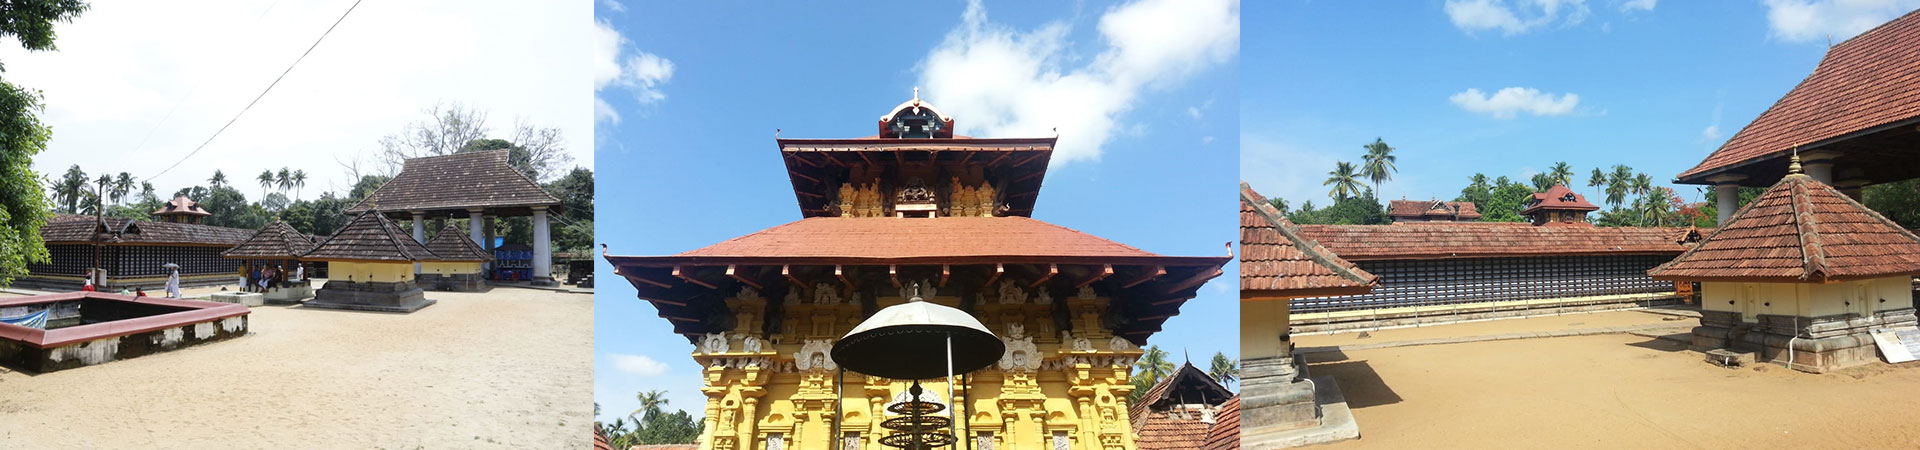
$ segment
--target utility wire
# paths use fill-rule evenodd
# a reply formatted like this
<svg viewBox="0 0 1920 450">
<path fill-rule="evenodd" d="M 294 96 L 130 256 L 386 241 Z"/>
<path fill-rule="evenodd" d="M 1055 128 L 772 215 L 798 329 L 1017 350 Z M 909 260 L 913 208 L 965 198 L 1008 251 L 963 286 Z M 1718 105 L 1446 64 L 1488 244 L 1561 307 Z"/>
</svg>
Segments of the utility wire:
<svg viewBox="0 0 1920 450">
<path fill-rule="evenodd" d="M 356 0 L 327 30 L 315 40 L 313 44 L 292 63 L 268 86 L 247 105 L 205 141 L 193 150 L 169 167 L 151 176 L 147 177 L 142 181 L 150 181 L 154 178 L 164 174 L 181 164 L 209 144 L 223 132 L 234 123 L 270 92 L 276 85 L 302 61 L 360 4 L 362 0 Z"/>
<path fill-rule="evenodd" d="M 137 153 L 150 139 L 160 126 L 166 123 L 171 117 L 198 88 L 205 80 L 205 78 L 201 78 L 194 83 L 185 94 L 183 94 L 162 118 L 151 126 L 149 130 L 136 145 L 131 153 Z M 255 27 L 257 28 L 261 19 L 277 5 L 278 1 L 271 4 L 256 17 Z"/>
</svg>

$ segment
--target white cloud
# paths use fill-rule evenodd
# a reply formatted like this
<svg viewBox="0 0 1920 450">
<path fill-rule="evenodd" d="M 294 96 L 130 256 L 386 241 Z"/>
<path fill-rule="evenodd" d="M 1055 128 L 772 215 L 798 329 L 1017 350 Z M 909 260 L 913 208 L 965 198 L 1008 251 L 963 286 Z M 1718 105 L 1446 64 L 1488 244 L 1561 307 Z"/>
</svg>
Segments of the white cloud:
<svg viewBox="0 0 1920 450">
<path fill-rule="evenodd" d="M 673 77 L 675 65 L 666 58 L 634 48 L 631 42 L 609 23 L 601 20 L 595 20 L 591 45 L 593 56 L 592 71 L 595 95 L 595 120 L 617 124 L 620 119 L 618 112 L 600 95 L 601 91 L 616 87 L 628 91 L 639 105 L 648 105 L 665 100 L 667 96 L 660 88 Z"/>
<path fill-rule="evenodd" d="M 1543 93 L 1534 88 L 1516 87 L 1508 87 L 1499 90 L 1490 96 L 1474 87 L 1449 97 L 1452 103 L 1468 111 L 1490 115 L 1496 118 L 1506 119 L 1515 117 L 1518 113 L 1523 112 L 1538 116 L 1557 116 L 1572 113 L 1579 104 L 1579 95 L 1569 93 L 1556 96 L 1550 93 Z"/>
<path fill-rule="evenodd" d="M 1769 25 L 1773 34 L 1788 41 L 1799 42 L 1817 41 L 1828 38 L 1836 43 L 1868 30 L 1920 7 L 1920 0 L 1765 0 Z"/>
<path fill-rule="evenodd" d="M 608 353 L 608 358 L 615 369 L 626 374 L 645 377 L 650 376 L 656 376 L 664 373 L 669 369 L 668 365 L 643 355 L 637 355 L 613 353 Z"/>
<path fill-rule="evenodd" d="M 1717 124 L 1706 126 L 1706 128 L 1702 130 L 1702 136 L 1703 140 L 1710 141 L 1718 140 L 1723 136 Z"/>
<path fill-rule="evenodd" d="M 623 13 L 627 10 L 624 4 L 616 0 L 601 0 L 600 4 L 609 10 L 618 13 Z"/>
<path fill-rule="evenodd" d="M 1468 33 L 1497 29 L 1507 36 L 1525 33 L 1558 22 L 1566 26 L 1577 25 L 1586 19 L 1590 11 L 1583 0 L 1447 0 L 1443 8 L 1453 25 Z"/>
<path fill-rule="evenodd" d="M 1657 0 L 1628 0 L 1620 5 L 1620 9 L 1627 12 L 1640 11 L 1651 11 L 1655 9 Z"/>
<path fill-rule="evenodd" d="M 587 48 L 578 44 L 590 38 L 586 27 L 572 26 L 591 14 L 590 1 L 532 7 L 513 0 L 425 0 L 362 3 L 263 99 L 209 145 L 171 171 L 150 181 L 161 196 L 205 182 L 218 169 L 251 196 L 261 195 L 250 179 L 262 170 L 286 167 L 307 172 L 310 179 L 299 195 L 306 199 L 350 187 L 352 181 L 336 161 L 362 157 L 371 173 L 371 154 L 380 138 L 424 117 L 421 110 L 442 102 L 456 102 L 489 113 L 495 133 L 505 134 L 518 119 L 535 126 L 558 128 L 576 165 L 593 166 L 593 123 Z M 48 151 L 34 157 L 36 171 L 57 174 L 75 163 L 90 174 L 129 172 L 137 178 L 151 177 L 195 149 L 258 95 L 354 2 L 350 0 L 303 0 L 266 3 L 241 0 L 186 0 L 169 2 L 99 2 L 70 23 L 56 24 L 58 51 L 26 52 L 15 43 L 0 45 L 8 81 L 46 93 L 43 120 L 54 129 Z"/>
<path fill-rule="evenodd" d="M 1122 114 L 1132 109 L 1143 90 L 1177 84 L 1200 70 L 1230 61 L 1238 52 L 1240 22 L 1237 0 L 1141 0 L 1107 9 L 1097 25 L 1106 46 L 1090 60 L 1067 53 L 1069 25 L 1057 21 L 1023 33 L 988 21 L 985 8 L 976 0 L 969 2 L 961 22 L 920 64 L 920 84 L 928 90 L 924 97 L 954 117 L 962 134 L 999 137 L 1061 135 L 1055 154 L 1055 163 L 1098 159 L 1105 140 L 1130 128 L 1120 123 Z"/>
<path fill-rule="evenodd" d="M 1187 112 L 1188 116 L 1197 121 L 1201 120 L 1203 117 L 1203 113 L 1199 108 L 1191 106 L 1187 108 Z"/>
</svg>

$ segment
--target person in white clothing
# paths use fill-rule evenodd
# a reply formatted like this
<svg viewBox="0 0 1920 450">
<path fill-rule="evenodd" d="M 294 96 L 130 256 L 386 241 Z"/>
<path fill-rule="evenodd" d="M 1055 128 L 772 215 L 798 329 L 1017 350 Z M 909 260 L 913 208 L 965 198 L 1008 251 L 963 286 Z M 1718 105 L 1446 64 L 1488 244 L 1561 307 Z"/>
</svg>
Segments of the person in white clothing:
<svg viewBox="0 0 1920 450">
<path fill-rule="evenodd" d="M 177 267 L 171 267 L 169 270 L 169 275 L 165 285 L 168 298 L 181 298 L 182 296 L 180 289 L 179 273 Z"/>
</svg>

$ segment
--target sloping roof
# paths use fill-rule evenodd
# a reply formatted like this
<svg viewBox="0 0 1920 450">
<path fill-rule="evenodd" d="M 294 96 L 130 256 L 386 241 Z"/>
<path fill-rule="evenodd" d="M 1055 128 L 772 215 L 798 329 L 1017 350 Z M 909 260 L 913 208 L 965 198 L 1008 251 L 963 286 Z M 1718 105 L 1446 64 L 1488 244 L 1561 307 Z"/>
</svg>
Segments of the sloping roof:
<svg viewBox="0 0 1920 450">
<path fill-rule="evenodd" d="M 1679 254 L 1688 248 L 1683 239 L 1689 229 L 1668 227 L 1557 227 L 1535 226 L 1525 223 L 1475 222 L 1471 223 L 1397 223 L 1389 225 L 1301 225 L 1298 232 L 1301 237 L 1314 241 L 1350 261 L 1471 257 L 1575 255 L 1594 254 Z"/>
<path fill-rule="evenodd" d="M 186 245 L 231 246 L 241 244 L 254 234 L 254 230 L 207 225 L 156 221 L 139 221 L 122 218 L 105 218 L 101 220 L 86 216 L 70 215 L 57 215 L 41 228 L 42 240 L 47 243 L 96 243 L 138 245 Z"/>
<path fill-rule="evenodd" d="M 1240 408 L 1241 398 L 1237 395 L 1221 405 L 1215 417 L 1216 421 L 1214 425 L 1209 431 L 1206 441 L 1200 448 L 1204 450 L 1238 450 L 1240 446 Z"/>
<path fill-rule="evenodd" d="M 1153 386 L 1130 406 L 1130 415 L 1134 420 L 1136 429 L 1143 424 L 1141 420 L 1153 416 L 1153 412 L 1163 411 L 1179 404 L 1199 404 L 1216 405 L 1236 395 L 1189 362 L 1183 364 Z"/>
<path fill-rule="evenodd" d="M 1192 417 L 1190 413 L 1168 414 L 1155 413 L 1141 421 L 1141 425 L 1135 427 L 1135 447 L 1140 450 L 1191 450 L 1199 448 L 1206 443 L 1210 430 L 1214 425 Z"/>
<path fill-rule="evenodd" d="M 386 261 L 405 262 L 438 260 L 438 256 L 416 241 L 396 224 L 376 210 L 369 210 L 360 214 L 301 258 L 308 260 L 333 261 Z"/>
<path fill-rule="evenodd" d="M 1534 193 L 1522 214 L 1531 214 L 1536 211 L 1545 210 L 1594 211 L 1601 208 L 1586 201 L 1583 195 L 1579 194 L 1562 184 L 1557 184 L 1544 192 Z"/>
<path fill-rule="evenodd" d="M 346 212 L 357 213 L 374 207 L 391 212 L 411 211 L 462 210 L 469 208 L 510 208 L 536 206 L 545 206 L 557 213 L 561 202 L 546 192 L 538 183 L 510 165 L 508 149 L 459 153 L 447 155 L 407 159 L 400 173 Z"/>
<path fill-rule="evenodd" d="M 286 259 L 297 258 L 313 249 L 315 242 L 285 222 L 277 220 L 267 225 L 240 244 L 221 253 L 224 258 L 263 258 Z"/>
<path fill-rule="evenodd" d="M 1421 217 L 1438 216 L 1469 220 L 1483 217 L 1477 211 L 1475 203 L 1469 202 L 1446 202 L 1430 200 L 1426 201 L 1412 200 L 1393 200 L 1389 202 L 1388 215 L 1392 217 Z"/>
<path fill-rule="evenodd" d="M 1920 118 L 1920 81 L 1915 78 L 1920 72 L 1920 9 L 1831 47 L 1811 74 L 1699 164 L 1675 177 L 1684 180 L 1756 159 L 1783 156 L 1795 146 L 1816 146 L 1862 131 Z"/>
<path fill-rule="evenodd" d="M 450 223 L 424 245 L 443 261 L 470 262 L 481 262 L 494 260 L 493 255 L 482 248 L 471 239 L 469 233 Z"/>
<path fill-rule="evenodd" d="M 1219 258 L 1165 257 L 1081 232 L 1031 218 L 1014 217 L 868 218 L 815 217 L 802 219 L 677 255 L 665 257 L 609 257 L 622 263 L 643 261 L 655 264 L 694 264 L 759 261 L 780 261 L 784 263 L 866 264 L 910 263 L 1015 262 L 1029 259 L 1060 262 L 1073 259 L 1097 259 L 1117 264 L 1126 261 L 1211 264 Z"/>
<path fill-rule="evenodd" d="M 1699 245 L 1667 263 L 1648 271 L 1650 276 L 1661 279 L 1826 282 L 1903 275 L 1920 274 L 1920 238 L 1829 186 L 1802 174 L 1789 174 L 1732 216 L 1725 225 L 1707 236 Z"/>
<path fill-rule="evenodd" d="M 201 207 L 193 200 L 183 195 L 175 198 L 169 201 L 161 208 L 151 213 L 153 215 L 175 215 L 208 216 L 212 214 Z"/>
<path fill-rule="evenodd" d="M 612 450 L 612 447 L 600 424 L 596 422 L 594 426 L 594 439 L 593 450 Z"/>
<path fill-rule="evenodd" d="M 1377 277 L 1358 268 L 1316 243 L 1300 238 L 1297 227 L 1260 195 L 1242 182 L 1240 224 L 1240 285 L 1243 297 L 1250 293 L 1333 295 L 1368 292 L 1377 282 Z"/>
</svg>

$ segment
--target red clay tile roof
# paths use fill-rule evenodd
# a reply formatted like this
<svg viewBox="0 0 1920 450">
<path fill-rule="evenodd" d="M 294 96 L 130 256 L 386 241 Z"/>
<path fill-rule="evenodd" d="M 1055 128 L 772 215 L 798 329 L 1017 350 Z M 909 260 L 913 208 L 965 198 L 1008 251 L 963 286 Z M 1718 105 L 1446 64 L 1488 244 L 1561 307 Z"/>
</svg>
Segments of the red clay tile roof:
<svg viewBox="0 0 1920 450">
<path fill-rule="evenodd" d="M 1601 208 L 1586 201 L 1583 195 L 1574 192 L 1565 185 L 1556 184 L 1545 192 L 1533 194 L 1526 208 L 1522 212 L 1523 216 L 1539 210 L 1560 210 L 1583 211 L 1594 211 Z M 1571 195 L 1571 200 L 1567 199 Z"/>
<path fill-rule="evenodd" d="M 424 245 L 442 261 L 465 262 L 482 262 L 494 260 L 493 255 L 482 248 L 472 240 L 469 233 L 452 224 L 449 224 Z"/>
<path fill-rule="evenodd" d="M 371 210 L 360 214 L 301 258 L 305 260 L 326 261 L 382 261 L 405 262 L 439 260 L 438 257 L 377 210 Z"/>
<path fill-rule="evenodd" d="M 1471 223 L 1397 223 L 1389 225 L 1301 225 L 1299 233 L 1301 237 L 1315 241 L 1346 259 L 1355 261 L 1401 259 L 1596 254 L 1678 254 L 1688 249 L 1681 241 L 1688 229 L 1667 227 L 1560 227 L 1538 226 L 1521 223 L 1475 222 Z"/>
<path fill-rule="evenodd" d="M 295 259 L 312 250 L 316 243 L 305 234 L 301 233 L 285 222 L 276 221 L 267 225 L 240 244 L 231 249 L 222 252 L 222 256 L 228 258 L 248 258 Z"/>
<path fill-rule="evenodd" d="M 1388 215 L 1392 217 L 1419 217 L 1438 216 L 1468 220 L 1478 219 L 1483 216 L 1477 212 L 1475 203 L 1469 202 L 1451 202 L 1407 200 L 1393 200 L 1389 202 Z"/>
<path fill-rule="evenodd" d="M 596 423 L 594 427 L 594 439 L 593 450 L 613 450 L 600 424 Z"/>
<path fill-rule="evenodd" d="M 1099 259 L 1115 265 L 1137 260 L 1147 264 L 1215 264 L 1220 258 L 1162 256 L 1071 229 L 1030 218 L 1016 217 L 864 218 L 820 217 L 806 218 L 669 257 L 612 257 L 653 263 L 692 264 L 777 260 L 787 263 L 860 264 L 959 263 L 964 261 L 995 262 L 1056 262 L 1060 258 Z"/>
<path fill-rule="evenodd" d="M 1920 118 L 1920 9 L 1831 47 L 1809 76 L 1699 164 L 1675 177 L 1682 180 L 1694 179 L 1709 172 L 1760 158 L 1783 156 L 1795 146 L 1818 146 L 1860 131 Z"/>
<path fill-rule="evenodd" d="M 1205 443 L 1201 446 L 1201 450 L 1238 450 L 1240 446 L 1240 397 L 1236 396 L 1221 405 L 1216 414 L 1216 422 L 1209 432 Z"/>
<path fill-rule="evenodd" d="M 57 215 L 41 228 L 42 240 L 47 243 L 84 243 L 176 245 L 231 246 L 242 243 L 254 234 L 254 230 L 206 225 L 155 221 L 139 221 L 122 218 L 106 218 L 99 222 L 93 217 L 74 215 Z"/>
<path fill-rule="evenodd" d="M 1214 425 L 1202 421 L 1187 414 L 1154 413 L 1136 428 L 1136 448 L 1142 450 L 1192 450 L 1200 447 L 1206 443 L 1210 430 Z"/>
<path fill-rule="evenodd" d="M 546 192 L 538 183 L 510 165 L 508 150 L 471 152 L 407 159 L 400 173 L 346 212 L 355 214 L 373 207 L 390 212 L 462 210 L 469 208 L 515 208 L 535 206 L 547 206 L 556 213 L 561 202 Z"/>
<path fill-rule="evenodd" d="M 1212 405 L 1223 401 L 1236 395 L 1211 378 L 1211 376 L 1189 363 L 1184 363 L 1149 389 L 1130 405 L 1129 413 L 1137 433 L 1150 417 L 1157 416 L 1156 412 L 1169 409 L 1174 405 L 1192 403 Z"/>
<path fill-rule="evenodd" d="M 209 216 L 212 214 L 202 208 L 193 200 L 183 195 L 171 200 L 161 208 L 151 213 L 153 215 L 159 215 L 163 216 L 170 215 Z"/>
<path fill-rule="evenodd" d="M 1296 227 L 1264 198 L 1242 182 L 1240 225 L 1241 236 L 1240 263 L 1240 285 L 1243 297 L 1250 293 L 1318 295 L 1325 291 L 1330 294 L 1364 293 L 1377 283 L 1377 277 L 1358 268 L 1316 243 L 1301 238 Z"/>
<path fill-rule="evenodd" d="M 1829 186 L 1802 174 L 1788 175 L 1735 214 L 1726 223 L 1691 250 L 1647 273 L 1654 278 L 1677 280 L 1724 280 L 1826 282 L 1920 274 L 1920 238 Z"/>
</svg>

